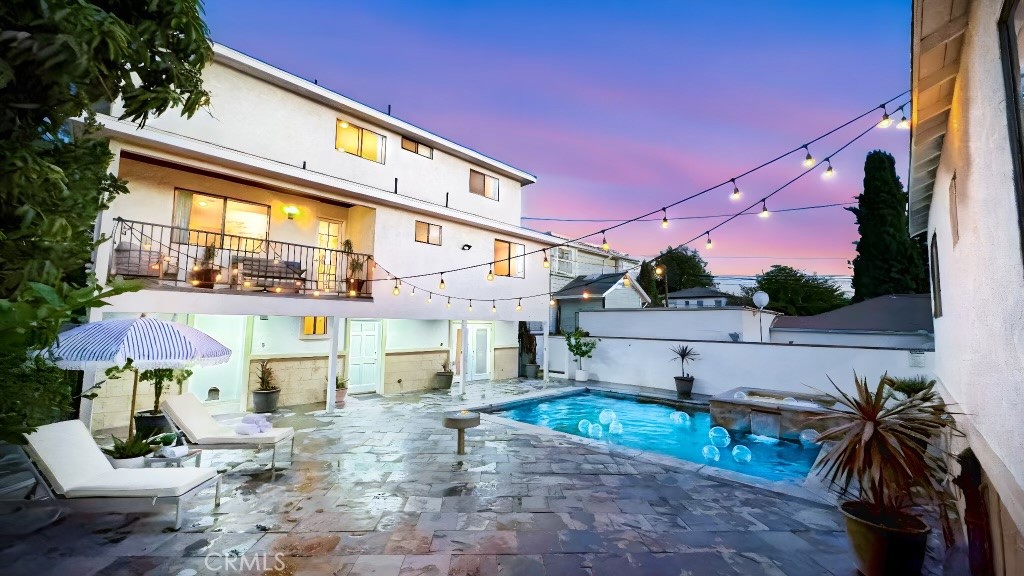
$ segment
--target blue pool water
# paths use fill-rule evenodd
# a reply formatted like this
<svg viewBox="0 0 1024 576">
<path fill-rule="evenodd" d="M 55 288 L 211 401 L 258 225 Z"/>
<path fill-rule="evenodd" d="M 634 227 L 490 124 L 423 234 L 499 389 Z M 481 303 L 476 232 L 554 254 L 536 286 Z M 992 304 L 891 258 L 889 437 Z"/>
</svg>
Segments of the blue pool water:
<svg viewBox="0 0 1024 576">
<path fill-rule="evenodd" d="M 566 397 L 538 400 L 516 405 L 494 414 L 522 422 L 542 426 L 583 437 L 596 437 L 597 429 L 580 432 L 580 421 L 586 420 L 600 427 L 600 440 L 611 444 L 655 452 L 690 461 L 735 471 L 775 481 L 803 482 L 817 457 L 820 447 L 747 435 L 730 437 L 728 446 L 718 448 L 719 460 L 706 459 L 702 452 L 709 444 L 710 416 L 708 412 L 686 408 L 680 409 L 654 403 L 648 403 L 591 392 Z M 750 449 L 749 463 L 738 462 L 732 453 L 737 445 Z M 608 410 L 614 412 L 614 418 L 621 426 L 600 423 L 601 413 Z M 718 444 L 724 443 L 725 438 L 718 438 Z M 606 422 L 611 415 L 605 412 Z M 741 460 L 744 452 L 740 449 Z"/>
</svg>

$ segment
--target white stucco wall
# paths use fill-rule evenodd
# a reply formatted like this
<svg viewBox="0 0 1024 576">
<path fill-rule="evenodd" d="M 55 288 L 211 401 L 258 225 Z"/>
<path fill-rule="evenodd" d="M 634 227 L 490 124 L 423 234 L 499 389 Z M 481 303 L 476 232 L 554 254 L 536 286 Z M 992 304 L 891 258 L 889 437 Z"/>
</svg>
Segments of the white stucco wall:
<svg viewBox="0 0 1024 576">
<path fill-rule="evenodd" d="M 1024 402 L 1024 273 L 1018 217 L 1007 120 L 1006 99 L 997 26 L 1002 2 L 972 2 L 960 57 L 961 64 L 929 213 L 929 240 L 934 232 L 938 243 L 943 315 L 935 320 L 936 374 L 949 400 L 956 403 L 973 447 L 1018 526 L 1024 526 Z M 955 171 L 959 241 L 954 247 L 950 219 L 949 185 Z"/>
<path fill-rule="evenodd" d="M 440 348 L 445 348 L 449 346 L 449 322 L 444 320 L 416 320 L 393 319 L 385 321 L 386 351 L 407 350 L 420 350 Z"/>
<path fill-rule="evenodd" d="M 760 342 L 757 310 L 736 307 L 720 308 L 697 308 L 685 309 L 650 307 L 636 310 L 605 310 L 580 312 L 580 326 L 595 336 L 708 340 L 731 341 L 730 333 L 738 333 L 741 341 Z M 764 311 L 762 324 L 766 335 L 774 315 Z"/>
<path fill-rule="evenodd" d="M 859 346 L 901 349 L 911 349 L 934 350 L 934 336 L 928 333 L 910 334 L 875 332 L 836 332 L 809 330 L 772 329 L 770 335 L 770 342 L 784 344 L 811 344 Z"/>
<path fill-rule="evenodd" d="M 907 351 L 857 348 L 708 341 L 685 341 L 701 355 L 688 369 L 696 377 L 693 392 L 700 394 L 714 395 L 742 386 L 793 392 L 814 392 L 810 387 L 833 392 L 828 376 L 845 391 L 853 391 L 853 372 L 875 383 L 885 373 L 895 376 L 931 375 L 934 353 L 924 352 L 925 367 L 911 367 L 911 353 Z M 679 341 L 630 338 L 601 338 L 592 359 L 585 360 L 585 368 L 593 380 L 675 390 L 673 377 L 680 374 L 680 364 L 669 349 Z M 567 377 L 574 377 L 576 366 L 567 356 L 564 337 L 551 337 L 552 372 L 561 371 L 568 365 Z"/>
<path fill-rule="evenodd" d="M 296 355 L 327 356 L 329 349 L 329 337 L 321 337 L 305 338 L 301 337 L 301 317 L 285 316 L 266 316 L 265 318 L 257 316 L 253 319 L 252 334 L 252 355 Z M 339 340 L 338 351 L 345 351 L 345 339 L 343 335 Z M 344 323 L 345 319 L 341 317 L 340 322 Z"/>
</svg>

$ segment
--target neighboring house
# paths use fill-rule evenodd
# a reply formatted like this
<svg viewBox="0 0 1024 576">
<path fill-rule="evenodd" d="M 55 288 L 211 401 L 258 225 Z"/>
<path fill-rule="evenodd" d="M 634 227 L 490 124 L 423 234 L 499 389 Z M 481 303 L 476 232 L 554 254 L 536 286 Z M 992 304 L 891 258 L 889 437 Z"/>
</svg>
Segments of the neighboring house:
<svg viewBox="0 0 1024 576">
<path fill-rule="evenodd" d="M 550 251 L 550 290 L 552 294 L 559 292 L 577 277 L 618 272 L 630 275 L 634 281 L 639 271 L 640 260 L 612 249 L 606 251 L 600 246 L 580 241 L 576 241 L 554 247 Z M 557 308 L 553 307 L 550 311 L 550 329 L 554 332 L 558 328 Z M 565 242 L 571 238 L 555 233 L 548 233 L 556 239 L 554 243 Z"/>
<path fill-rule="evenodd" d="M 930 296 L 914 294 L 877 297 L 813 316 L 778 316 L 771 327 L 771 342 L 775 343 L 856 346 L 920 350 L 934 350 L 934 338 Z"/>
<path fill-rule="evenodd" d="M 912 39 L 912 120 L 909 190 L 910 234 L 926 234 L 929 249 L 936 357 L 935 373 L 942 396 L 955 405 L 954 413 L 967 438 L 952 447 L 958 451 L 968 444 L 984 469 L 982 492 L 985 503 L 968 513 L 986 513 L 991 525 L 996 574 L 1019 574 L 1024 561 L 1024 448 L 1024 271 L 1024 128 L 1021 99 L 1023 2 L 1017 0 L 913 0 Z"/>
<path fill-rule="evenodd" d="M 722 307 L 726 306 L 731 295 L 727 293 L 711 288 L 699 287 L 694 287 L 671 292 L 667 295 L 668 307 L 673 308 L 689 308 Z"/>
<path fill-rule="evenodd" d="M 532 175 L 223 46 L 214 45 L 214 59 L 202 73 L 211 104 L 189 120 L 171 112 L 148 119 L 144 128 L 116 118 L 124 110 L 118 101 L 98 116 L 115 157 L 110 171 L 127 181 L 130 193 L 116 198 L 98 221 L 98 231 L 114 239 L 97 249 L 95 268 L 102 282 L 109 276 L 141 279 L 144 289 L 110 299 L 110 305 L 96 310 L 90 320 L 143 313 L 184 321 L 214 336 L 234 351 L 229 364 L 197 370 L 184 388 L 228 412 L 246 408 L 258 360 L 270 360 L 282 390 L 281 404 L 325 401 L 330 358 L 338 358 L 338 373 L 349 377 L 350 392 L 407 392 L 432 387 L 443 362 L 450 359 L 465 380 L 516 377 L 518 365 L 517 320 L 547 320 L 549 275 L 541 252 L 555 244 L 550 236 L 520 227 L 522 188 L 536 181 Z M 82 406 L 94 429 L 124 424 L 128 401 L 125 386 L 105 386 L 98 399 Z M 492 270 L 474 268 L 441 276 L 434 272 L 498 260 Z M 500 299 L 539 294 L 521 301 Z"/>
<path fill-rule="evenodd" d="M 650 299 L 637 283 L 631 279 L 626 286 L 626 275 L 622 273 L 610 273 L 578 276 L 552 295 L 557 320 L 553 325 L 563 334 L 574 331 L 578 324 L 578 313 L 585 310 L 618 309 L 638 309 L 650 303 Z"/>
</svg>

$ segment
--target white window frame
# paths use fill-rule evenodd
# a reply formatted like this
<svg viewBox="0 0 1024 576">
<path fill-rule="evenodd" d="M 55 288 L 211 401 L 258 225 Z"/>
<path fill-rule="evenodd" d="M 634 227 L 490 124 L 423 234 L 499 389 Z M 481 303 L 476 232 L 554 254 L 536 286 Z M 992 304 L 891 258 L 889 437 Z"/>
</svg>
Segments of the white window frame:
<svg viewBox="0 0 1024 576">
<path fill-rule="evenodd" d="M 551 260 L 551 269 L 553 273 L 566 275 L 575 277 L 577 268 L 576 255 L 576 250 L 570 247 L 560 246 L 552 249 Z"/>
</svg>

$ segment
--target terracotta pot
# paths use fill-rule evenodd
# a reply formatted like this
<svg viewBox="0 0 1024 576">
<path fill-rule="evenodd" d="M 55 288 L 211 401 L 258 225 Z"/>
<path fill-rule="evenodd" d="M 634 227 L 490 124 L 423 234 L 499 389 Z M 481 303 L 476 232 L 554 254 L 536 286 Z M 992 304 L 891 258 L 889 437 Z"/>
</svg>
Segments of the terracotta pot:
<svg viewBox="0 0 1024 576">
<path fill-rule="evenodd" d="M 192 273 L 193 280 L 199 282 L 193 285 L 199 288 L 212 289 L 217 281 L 217 276 L 222 274 L 220 267 L 215 267 L 207 268 L 205 267 Z"/>
<path fill-rule="evenodd" d="M 348 391 L 347 387 L 340 389 L 336 388 L 336 392 L 335 407 L 344 407 L 346 398 Z"/>
<path fill-rule="evenodd" d="M 349 278 L 347 281 L 348 288 L 351 290 L 354 289 L 357 294 L 362 294 L 365 283 L 364 279 L 353 278 Z"/>
<path fill-rule="evenodd" d="M 676 376 L 674 377 L 677 395 L 682 396 L 687 396 L 691 394 L 695 377 L 689 376 Z"/>
<path fill-rule="evenodd" d="M 252 390 L 252 397 L 253 411 L 256 413 L 267 413 L 276 411 L 280 394 L 280 389 L 268 390 L 270 391 L 258 390 Z"/>
<path fill-rule="evenodd" d="M 839 508 L 845 517 L 846 531 L 853 550 L 858 569 L 865 576 L 920 575 L 926 552 L 928 535 L 930 528 L 918 518 L 910 515 L 902 515 L 898 517 L 901 527 L 888 526 L 874 520 L 869 520 L 865 505 L 859 501 L 844 502 Z"/>
<path fill-rule="evenodd" d="M 454 372 L 437 372 L 438 389 L 445 390 L 450 389 L 452 385 L 454 377 Z"/>
</svg>

